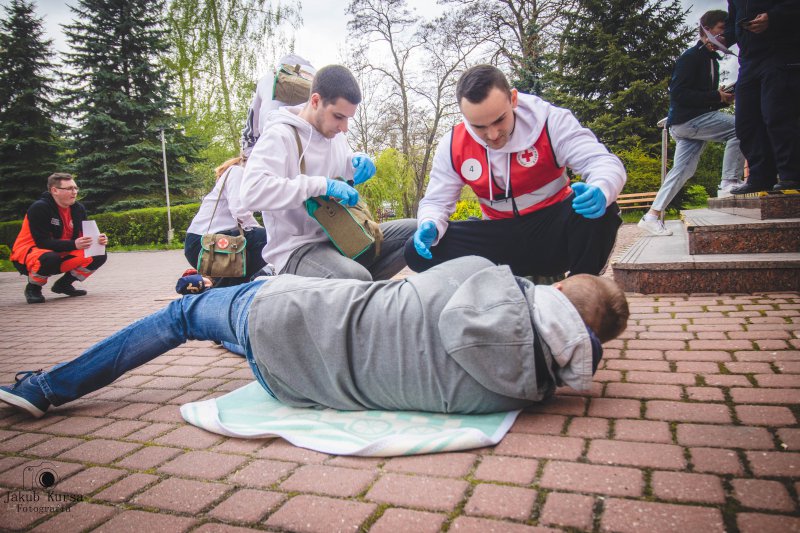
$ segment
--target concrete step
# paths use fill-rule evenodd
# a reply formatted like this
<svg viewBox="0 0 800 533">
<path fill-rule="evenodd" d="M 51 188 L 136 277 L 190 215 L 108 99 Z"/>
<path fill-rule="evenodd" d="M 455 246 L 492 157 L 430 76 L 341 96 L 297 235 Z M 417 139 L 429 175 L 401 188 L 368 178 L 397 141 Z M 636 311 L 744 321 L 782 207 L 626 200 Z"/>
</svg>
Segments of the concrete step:
<svg viewBox="0 0 800 533">
<path fill-rule="evenodd" d="M 745 195 L 731 196 L 724 198 L 709 198 L 708 203 L 709 209 L 720 211 L 741 216 L 760 220 L 775 219 L 800 218 L 800 194 L 796 191 L 790 191 L 779 194 L 773 193 L 753 193 Z"/>
<path fill-rule="evenodd" d="M 800 252 L 800 218 L 761 220 L 709 209 L 682 210 L 681 214 L 688 233 L 688 250 L 691 255 L 706 254 L 773 253 L 789 253 Z"/>
<path fill-rule="evenodd" d="M 612 262 L 614 278 L 626 291 L 645 294 L 668 293 L 744 293 L 800 290 L 800 253 L 738 254 L 719 254 L 693 255 L 689 253 L 688 233 L 683 221 L 667 221 L 667 227 L 673 231 L 673 235 L 665 237 L 645 236 L 638 241 L 618 259 Z"/>
</svg>

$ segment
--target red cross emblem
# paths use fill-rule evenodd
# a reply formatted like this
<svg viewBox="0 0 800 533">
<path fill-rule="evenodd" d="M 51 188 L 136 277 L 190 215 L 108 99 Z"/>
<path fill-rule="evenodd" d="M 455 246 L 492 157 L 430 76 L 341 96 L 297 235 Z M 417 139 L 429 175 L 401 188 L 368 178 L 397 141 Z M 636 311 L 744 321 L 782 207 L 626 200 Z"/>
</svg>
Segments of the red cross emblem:
<svg viewBox="0 0 800 533">
<path fill-rule="evenodd" d="M 532 167 L 537 163 L 538 159 L 538 152 L 536 148 L 532 146 L 528 149 L 517 153 L 517 161 L 521 166 L 526 167 Z"/>
<path fill-rule="evenodd" d="M 217 240 L 217 247 L 221 249 L 226 249 L 229 245 L 229 241 L 227 238 L 223 237 Z"/>
</svg>

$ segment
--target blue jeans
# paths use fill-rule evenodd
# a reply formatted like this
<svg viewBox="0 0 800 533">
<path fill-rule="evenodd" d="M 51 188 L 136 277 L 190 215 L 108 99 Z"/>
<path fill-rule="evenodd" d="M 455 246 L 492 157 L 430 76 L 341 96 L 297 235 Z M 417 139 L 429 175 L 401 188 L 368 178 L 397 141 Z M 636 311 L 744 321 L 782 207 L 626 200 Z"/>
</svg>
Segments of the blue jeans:
<svg viewBox="0 0 800 533">
<path fill-rule="evenodd" d="M 676 143 L 673 167 L 666 176 L 651 207 L 654 211 L 663 211 L 685 184 L 695 173 L 703 150 L 708 141 L 726 142 L 722 172 L 722 180 L 738 181 L 742 178 L 744 160 L 735 131 L 735 116 L 717 111 L 713 111 L 694 118 L 684 123 L 670 126 L 670 132 Z"/>
<path fill-rule="evenodd" d="M 165 308 L 128 326 L 96 344 L 74 360 L 57 365 L 40 376 L 38 382 L 50 403 L 57 406 L 79 398 L 111 383 L 128 371 L 145 364 L 188 340 L 217 340 L 245 347 L 247 359 L 258 381 L 272 394 L 256 368 L 250 348 L 247 322 L 251 302 L 265 280 L 261 280 L 232 287 L 213 289 L 197 295 L 188 295 L 172 302 Z"/>
</svg>

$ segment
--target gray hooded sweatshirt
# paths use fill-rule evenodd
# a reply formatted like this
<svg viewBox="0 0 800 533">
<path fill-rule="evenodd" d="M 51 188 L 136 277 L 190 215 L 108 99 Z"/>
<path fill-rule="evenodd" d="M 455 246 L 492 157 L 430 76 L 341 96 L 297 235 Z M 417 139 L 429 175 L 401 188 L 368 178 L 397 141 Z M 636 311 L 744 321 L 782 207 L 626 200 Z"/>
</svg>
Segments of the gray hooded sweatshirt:
<svg viewBox="0 0 800 533">
<path fill-rule="evenodd" d="M 513 275 L 507 266 L 496 266 L 486 259 L 472 256 L 450 261 L 403 280 L 376 282 L 306 278 L 283 274 L 266 282 L 252 301 L 248 321 L 251 348 L 258 370 L 278 400 L 288 405 L 302 407 L 329 407 L 342 410 L 412 410 L 448 413 L 489 413 L 523 408 L 552 395 L 556 379 L 580 391 L 591 387 L 592 353 L 589 335 L 576 309 L 560 291 L 549 286 L 536 286 Z M 548 374 L 537 384 L 533 335 L 539 335 Z"/>
</svg>

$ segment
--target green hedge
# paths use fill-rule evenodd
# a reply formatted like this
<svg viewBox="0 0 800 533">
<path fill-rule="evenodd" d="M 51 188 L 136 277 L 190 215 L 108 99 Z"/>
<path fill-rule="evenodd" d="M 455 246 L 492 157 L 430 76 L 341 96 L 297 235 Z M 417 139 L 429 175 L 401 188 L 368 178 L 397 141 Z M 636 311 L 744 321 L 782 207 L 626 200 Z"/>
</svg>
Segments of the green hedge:
<svg viewBox="0 0 800 533">
<path fill-rule="evenodd" d="M 124 212 L 96 214 L 88 218 L 96 221 L 100 231 L 108 236 L 110 246 L 145 245 L 166 243 L 168 226 L 166 208 L 144 208 Z M 183 241 L 186 231 L 200 204 L 188 204 L 171 207 L 171 217 L 172 225 L 176 239 Z M 22 221 L 0 222 L 0 243 L 11 247 L 20 230 Z"/>
</svg>

